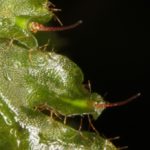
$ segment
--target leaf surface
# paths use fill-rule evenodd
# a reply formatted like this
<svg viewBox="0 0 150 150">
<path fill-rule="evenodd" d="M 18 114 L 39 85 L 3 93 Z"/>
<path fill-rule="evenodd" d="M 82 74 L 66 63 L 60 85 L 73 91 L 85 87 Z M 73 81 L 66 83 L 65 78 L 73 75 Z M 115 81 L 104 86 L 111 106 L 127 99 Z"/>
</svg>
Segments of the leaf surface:
<svg viewBox="0 0 150 150">
<path fill-rule="evenodd" d="M 18 41 L 23 45 L 29 48 L 35 49 L 34 48 L 38 47 L 38 43 L 36 38 L 35 37 L 29 30 L 29 23 L 33 21 L 35 21 L 41 23 L 46 23 L 52 19 L 54 15 L 49 9 L 48 2 L 47 0 L 18 0 L 20 1 L 12 0 L 0 0 L 0 38 L 6 38 L 13 39 Z"/>
<path fill-rule="evenodd" d="M 68 149 L 85 150 L 113 150 L 117 149 L 111 144 L 111 142 L 95 133 L 87 132 L 81 132 L 65 124 L 50 117 L 38 110 L 39 105 L 45 109 L 52 110 L 56 113 L 66 116 L 90 114 L 97 117 L 101 114 L 102 108 L 98 113 L 94 108 L 92 104 L 96 101 L 100 103 L 105 103 L 99 94 L 91 93 L 85 89 L 82 83 L 83 81 L 83 76 L 82 72 L 78 66 L 66 57 L 52 52 L 47 52 L 38 50 L 30 53 L 27 49 L 13 44 L 9 44 L 10 40 L 0 40 L 0 80 L 0 148 L 10 149 L 44 149 L 42 150 L 51 149 L 64 150 Z"/>
</svg>

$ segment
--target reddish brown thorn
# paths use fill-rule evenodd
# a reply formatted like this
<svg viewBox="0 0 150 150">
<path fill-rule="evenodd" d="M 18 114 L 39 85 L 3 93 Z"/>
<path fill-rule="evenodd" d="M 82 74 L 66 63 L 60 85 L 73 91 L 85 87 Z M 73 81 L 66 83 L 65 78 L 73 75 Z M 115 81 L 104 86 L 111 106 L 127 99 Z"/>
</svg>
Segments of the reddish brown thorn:
<svg viewBox="0 0 150 150">
<path fill-rule="evenodd" d="M 50 8 L 50 11 L 55 12 L 60 12 L 62 10 L 60 9 L 54 8 Z"/>
<path fill-rule="evenodd" d="M 95 104 L 95 106 L 97 109 L 102 108 L 114 107 L 126 105 L 128 103 L 139 97 L 141 94 L 142 93 L 139 93 L 131 97 L 126 100 L 119 102 L 114 103 L 110 103 L 106 104 L 108 103 L 104 104 Z"/>
<path fill-rule="evenodd" d="M 55 15 L 54 18 L 62 27 L 63 25 L 63 24 L 59 18 Z"/>
<path fill-rule="evenodd" d="M 109 138 L 106 140 L 112 141 L 120 139 L 120 136 L 116 136 L 116 137 Z"/>
<path fill-rule="evenodd" d="M 67 116 L 64 116 L 64 121 L 63 121 L 66 126 L 67 120 Z"/>
<path fill-rule="evenodd" d="M 87 83 L 83 84 L 84 88 L 90 93 L 92 92 L 91 88 L 92 90 L 90 80 L 88 80 Z"/>
<path fill-rule="evenodd" d="M 81 115 L 80 121 L 80 125 L 78 130 L 81 131 L 83 124 L 83 119 Z"/>
<path fill-rule="evenodd" d="M 128 146 L 124 146 L 122 147 L 118 147 L 117 149 L 119 150 L 123 150 L 128 149 Z"/>
<path fill-rule="evenodd" d="M 31 22 L 29 26 L 30 30 L 31 31 L 36 33 L 38 31 L 62 31 L 72 29 L 76 27 L 82 23 L 82 20 L 79 20 L 79 21 L 73 24 L 68 26 L 58 27 L 47 27 L 43 25 L 36 22 Z"/>
<path fill-rule="evenodd" d="M 47 7 L 55 7 L 55 6 L 52 2 L 48 1 L 47 5 L 49 6 Z"/>
<path fill-rule="evenodd" d="M 99 133 L 95 127 L 94 126 L 89 115 L 87 115 L 89 124 L 90 126 L 93 130 L 94 131 L 98 134 L 99 134 Z"/>
</svg>

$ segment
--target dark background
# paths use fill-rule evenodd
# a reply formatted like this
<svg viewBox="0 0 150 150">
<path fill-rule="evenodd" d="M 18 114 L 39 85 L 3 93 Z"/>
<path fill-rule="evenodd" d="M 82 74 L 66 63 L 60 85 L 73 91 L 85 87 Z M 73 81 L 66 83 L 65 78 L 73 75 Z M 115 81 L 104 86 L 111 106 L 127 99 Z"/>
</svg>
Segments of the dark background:
<svg viewBox="0 0 150 150">
<path fill-rule="evenodd" d="M 108 138 L 112 138 L 120 135 L 120 139 L 113 142 L 120 147 L 128 145 L 130 150 L 140 149 L 143 150 L 147 149 L 148 144 L 147 142 L 149 114 L 148 113 L 149 105 L 148 101 L 149 95 L 145 95 L 148 93 L 148 75 L 149 71 L 148 56 L 148 50 L 150 50 L 149 41 L 149 19 L 150 15 L 149 11 L 150 7 L 150 2 L 145 0 L 137 2 L 130 0 L 123 1 L 121 0 L 77 0 L 55 0 L 51 1 L 59 8 L 63 11 L 57 14 L 65 26 L 73 23 L 80 19 L 83 19 L 83 24 L 75 29 L 59 33 L 61 37 L 66 40 L 65 41 L 64 45 L 59 52 L 66 55 L 79 65 L 83 71 L 85 76 L 85 82 L 90 79 L 92 87 L 92 91 L 95 91 L 101 94 L 107 100 L 111 102 L 115 102 L 123 100 L 139 92 L 143 95 L 128 105 L 115 108 L 107 109 L 94 124 L 99 131 Z"/>
</svg>

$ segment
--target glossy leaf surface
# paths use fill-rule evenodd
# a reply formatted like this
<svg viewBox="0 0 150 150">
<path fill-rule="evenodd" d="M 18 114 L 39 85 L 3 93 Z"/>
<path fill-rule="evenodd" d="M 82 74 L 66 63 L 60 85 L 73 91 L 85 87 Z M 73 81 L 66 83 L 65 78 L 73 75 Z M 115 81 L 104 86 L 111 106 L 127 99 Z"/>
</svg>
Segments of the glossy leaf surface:
<svg viewBox="0 0 150 150">
<path fill-rule="evenodd" d="M 59 149 L 57 150 L 65 149 L 102 150 L 115 150 L 116 148 L 107 140 L 94 133 L 86 132 L 79 133 L 81 132 L 61 123 L 46 115 L 36 109 L 39 105 L 47 106 L 63 115 L 76 115 L 91 114 L 95 117 L 98 117 L 103 109 L 98 112 L 94 109 L 92 103 L 96 101 L 100 103 L 105 103 L 97 93 L 91 93 L 85 89 L 82 83 L 83 79 L 83 74 L 76 64 L 64 56 L 51 52 L 43 52 L 39 50 L 31 52 L 19 46 L 9 43 L 11 40 L 1 40 L 0 43 L 0 83 L 0 139 L 0 149 L 7 145 L 8 145 L 8 150 L 11 146 L 11 149 L 28 149 Z"/>
<path fill-rule="evenodd" d="M 47 0 L 18 0 L 20 1 L 12 0 L 0 0 L 0 38 L 6 38 L 13 39 L 18 41 L 25 46 L 31 49 L 33 49 L 37 47 L 38 45 L 37 39 L 35 37 L 29 30 L 29 23 L 33 21 L 35 21 L 41 23 L 46 23 L 50 20 L 51 20 L 54 14 L 49 10 L 49 4 Z"/>
<path fill-rule="evenodd" d="M 44 33 L 35 36 L 31 31 L 31 23 L 34 22 L 44 24 L 50 21 L 54 15 L 51 8 L 52 4 L 47 0 L 0 0 L 0 78 L 0 149 L 13 150 L 71 150 L 69 149 L 78 150 L 116 150 L 116 147 L 108 140 L 102 137 L 97 133 L 79 130 L 68 124 L 64 124 L 66 118 L 80 116 L 91 115 L 94 119 L 98 118 L 104 109 L 104 107 L 96 107 L 96 104 L 101 104 L 105 107 L 105 102 L 99 94 L 90 92 L 83 83 L 84 79 L 83 74 L 79 67 L 76 64 L 66 57 L 54 52 L 50 52 L 40 49 L 39 46 L 48 41 L 46 34 Z M 74 125 L 76 123 L 73 119 Z"/>
</svg>

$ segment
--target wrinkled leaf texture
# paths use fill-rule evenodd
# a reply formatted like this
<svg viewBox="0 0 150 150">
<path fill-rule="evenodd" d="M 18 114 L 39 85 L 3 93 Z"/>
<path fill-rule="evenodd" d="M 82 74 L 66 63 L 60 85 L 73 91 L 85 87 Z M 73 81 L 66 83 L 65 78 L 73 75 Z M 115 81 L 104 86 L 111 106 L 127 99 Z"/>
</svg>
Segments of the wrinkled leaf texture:
<svg viewBox="0 0 150 150">
<path fill-rule="evenodd" d="M 116 148 L 110 141 L 96 133 L 84 131 L 79 131 L 37 110 L 39 105 L 48 106 L 48 108 L 53 110 L 62 115 L 66 116 L 90 114 L 96 119 L 104 109 L 97 111 L 90 105 L 93 101 L 104 102 L 100 95 L 96 93 L 91 93 L 85 89 L 82 83 L 83 81 L 83 74 L 79 67 L 69 59 L 67 57 L 51 52 L 42 51 L 37 48 L 38 44 L 37 40 L 32 33 L 28 31 L 25 24 L 18 24 L 16 20 L 22 18 L 30 21 L 35 20 L 41 23 L 47 22 L 52 18 L 53 14 L 47 7 L 47 0 L 23 0 L 19 1 L 13 0 L 0 0 L 0 57 L 0 133 L 0 149 L 13 150 L 25 150 L 29 149 L 36 150 L 38 149 L 43 150 L 68 150 L 72 149 L 77 150 L 115 150 Z M 34 52 L 29 48 L 34 48 Z M 11 40 L 17 40 L 17 42 Z"/>
</svg>

